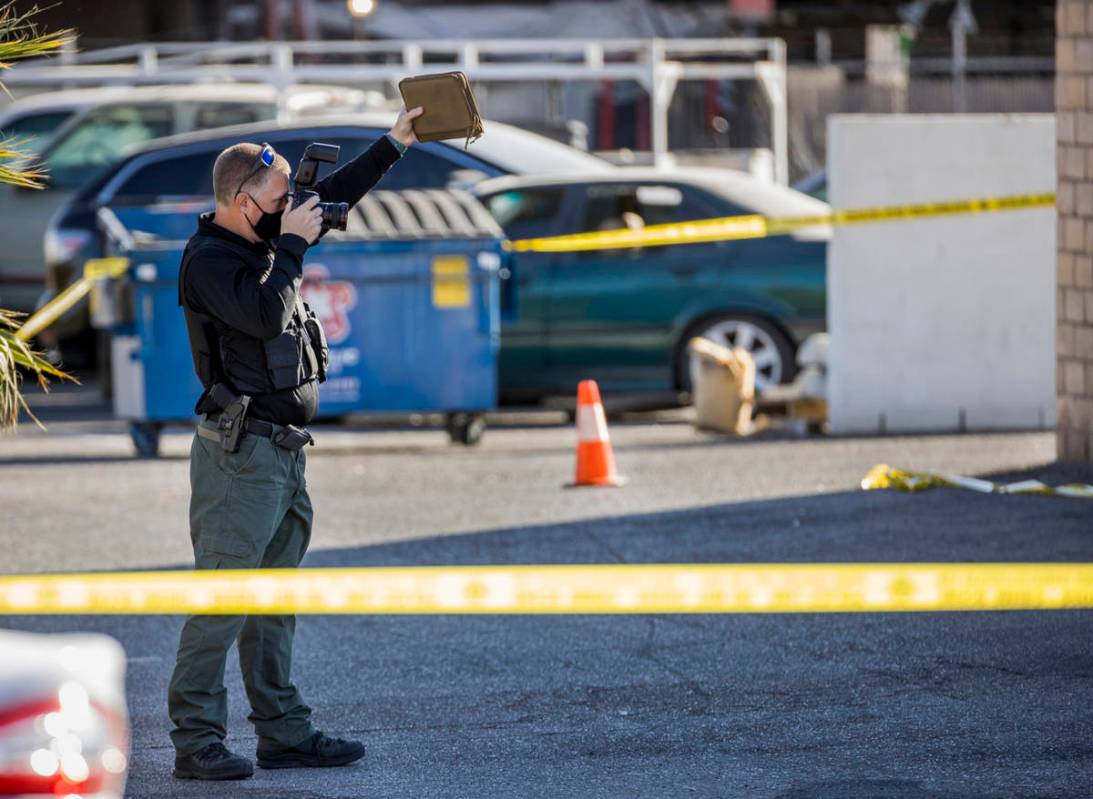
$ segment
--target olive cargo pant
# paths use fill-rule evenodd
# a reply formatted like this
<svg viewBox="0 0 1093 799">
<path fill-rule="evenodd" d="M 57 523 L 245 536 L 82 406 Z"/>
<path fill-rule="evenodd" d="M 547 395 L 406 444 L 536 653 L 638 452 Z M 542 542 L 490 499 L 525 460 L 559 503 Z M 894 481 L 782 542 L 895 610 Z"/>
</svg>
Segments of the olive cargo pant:
<svg viewBox="0 0 1093 799">
<path fill-rule="evenodd" d="M 191 448 L 190 471 L 191 490 L 190 529 L 197 569 L 297 568 L 309 544 L 313 514 L 304 476 L 306 459 L 303 450 L 293 451 L 274 446 L 270 439 L 248 433 L 241 439 L 239 451 L 226 454 L 216 442 L 195 434 Z M 176 664 L 168 689 L 168 710 L 175 727 L 170 736 L 179 754 L 189 754 L 226 737 L 227 695 L 223 682 L 227 652 L 237 639 L 241 670 L 260 747 L 293 746 L 314 733 L 309 720 L 310 711 L 290 678 L 295 615 L 261 615 L 255 616 L 201 615 L 188 617 L 182 630 Z M 202 420 L 201 426 L 213 430 L 216 424 Z"/>
</svg>

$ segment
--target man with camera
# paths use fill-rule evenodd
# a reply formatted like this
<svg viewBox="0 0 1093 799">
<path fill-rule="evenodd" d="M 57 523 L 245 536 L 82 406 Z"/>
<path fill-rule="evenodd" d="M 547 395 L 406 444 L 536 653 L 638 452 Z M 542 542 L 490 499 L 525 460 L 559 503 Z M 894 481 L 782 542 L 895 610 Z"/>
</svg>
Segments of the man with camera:
<svg viewBox="0 0 1093 799">
<path fill-rule="evenodd" d="M 304 444 L 314 443 L 304 426 L 315 416 L 328 354 L 321 324 L 300 297 L 303 254 L 330 226 L 344 228 L 345 205 L 355 205 L 416 140 L 411 123 L 424 110 L 402 108 L 392 129 L 351 162 L 315 183 L 318 161 L 336 160 L 336 148 L 311 144 L 299 167 L 295 194 L 289 192 L 289 164 L 268 145 L 236 144 L 221 153 L 212 169 L 216 211 L 202 216 L 181 260 L 179 288 L 196 371 L 205 388 L 194 411 L 203 415 L 190 451 L 190 528 L 197 569 L 297 568 L 311 539 L 312 509 L 306 486 Z M 362 743 L 332 738 L 311 727 L 310 712 L 290 677 L 294 615 L 201 615 L 186 619 L 168 692 L 176 777 L 208 780 L 243 779 L 253 774 L 251 761 L 226 749 L 227 700 L 223 679 L 227 652 L 237 639 L 240 664 L 258 738 L 257 764 L 266 768 L 341 766 L 359 760 L 365 753 Z"/>
</svg>

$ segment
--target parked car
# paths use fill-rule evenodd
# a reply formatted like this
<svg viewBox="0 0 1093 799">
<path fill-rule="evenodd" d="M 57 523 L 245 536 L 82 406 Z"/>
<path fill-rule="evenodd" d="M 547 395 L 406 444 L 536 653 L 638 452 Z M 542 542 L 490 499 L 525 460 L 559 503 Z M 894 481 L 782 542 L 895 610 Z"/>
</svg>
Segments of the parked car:
<svg viewBox="0 0 1093 799">
<path fill-rule="evenodd" d="M 282 91 L 268 85 L 227 83 L 184 86 L 121 87 L 47 93 L 20 100 L 8 107 L 0 121 L 0 136 L 31 139 L 28 148 L 48 171 L 44 189 L 29 189 L 0 184 L 0 238 L 5 242 L 0 254 L 0 306 L 25 311 L 32 310 L 42 291 L 46 272 L 42 246 L 46 224 L 55 211 L 96 172 L 113 164 L 127 151 L 156 137 L 263 120 L 289 119 L 334 107 L 345 111 L 363 108 L 364 92 L 337 87 L 301 86 Z"/>
<path fill-rule="evenodd" d="M 122 799 L 129 758 L 129 728 L 124 689 L 126 658 L 121 646 L 113 639 L 99 634 L 66 634 L 48 635 L 0 630 L 0 757 L 0 796 L 30 797 L 95 797 L 99 799 Z"/>
<path fill-rule="evenodd" d="M 150 213 L 165 217 L 156 227 L 158 235 L 188 238 L 195 228 L 197 213 L 213 209 L 211 166 L 222 149 L 241 141 L 268 142 L 295 167 L 307 143 L 319 141 L 342 145 L 341 162 L 356 156 L 391 128 L 397 115 L 385 112 L 369 112 L 350 116 L 238 126 L 156 140 L 134 151 L 81 188 L 54 216 L 46 231 L 44 244 L 50 292 L 59 291 L 73 280 L 87 259 L 103 255 L 104 239 L 96 224 L 97 208 L 144 206 Z M 481 179 L 513 173 L 575 171 L 588 175 L 608 174 L 617 169 L 603 160 L 550 139 L 497 122 L 487 121 L 483 144 L 464 152 L 463 141 L 420 143 L 411 148 L 378 185 L 385 189 L 466 187 Z M 87 329 L 86 313 L 73 312 L 60 322 L 57 331 L 71 337 Z"/>
<path fill-rule="evenodd" d="M 68 120 L 94 106 L 123 99 L 126 91 L 123 87 L 72 90 L 38 93 L 17 100 L 5 106 L 0 112 L 0 138 L 20 140 L 20 150 L 31 155 L 37 154 L 48 144 L 52 137 Z"/>
<path fill-rule="evenodd" d="M 829 229 L 821 226 L 770 238 L 579 252 L 515 252 L 504 297 L 499 383 L 505 400 L 532 400 L 555 394 L 570 395 L 580 379 L 595 378 L 606 391 L 672 393 L 689 388 L 691 366 L 685 346 L 694 335 L 750 350 L 756 361 L 758 389 L 792 379 L 795 368 L 794 354 L 799 343 L 825 326 L 825 258 Z M 828 205 L 794 191 L 732 170 L 681 168 L 668 171 L 649 168 L 617 168 L 617 172 L 594 176 L 578 173 L 539 177 L 505 177 L 480 182 L 474 189 L 511 240 L 738 215 L 799 216 L 827 213 Z"/>
</svg>

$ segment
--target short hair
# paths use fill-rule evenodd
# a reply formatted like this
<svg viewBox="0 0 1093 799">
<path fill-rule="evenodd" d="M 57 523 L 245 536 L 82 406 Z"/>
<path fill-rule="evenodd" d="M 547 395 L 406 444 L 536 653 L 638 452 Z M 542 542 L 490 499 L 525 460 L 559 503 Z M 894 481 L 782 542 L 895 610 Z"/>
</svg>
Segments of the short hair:
<svg viewBox="0 0 1093 799">
<path fill-rule="evenodd" d="M 240 188 L 240 184 L 256 167 L 262 149 L 261 145 L 250 143 L 240 143 L 224 149 L 217 158 L 213 167 L 213 183 L 214 195 L 218 205 L 231 205 Z M 279 154 L 275 154 L 274 162 L 268 169 L 263 167 L 246 181 L 252 185 L 256 180 L 260 186 L 272 171 L 277 170 L 288 176 L 291 170 L 288 161 Z"/>
</svg>

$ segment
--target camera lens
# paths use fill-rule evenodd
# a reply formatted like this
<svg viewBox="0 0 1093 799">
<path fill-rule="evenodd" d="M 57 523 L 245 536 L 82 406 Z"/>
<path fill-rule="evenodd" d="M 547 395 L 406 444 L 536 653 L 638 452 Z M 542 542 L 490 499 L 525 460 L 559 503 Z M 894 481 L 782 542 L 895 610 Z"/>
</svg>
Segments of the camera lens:
<svg viewBox="0 0 1093 799">
<path fill-rule="evenodd" d="M 348 217 L 349 207 L 347 203 L 321 203 L 322 209 L 322 222 L 325 227 L 337 230 L 346 230 Z"/>
</svg>

